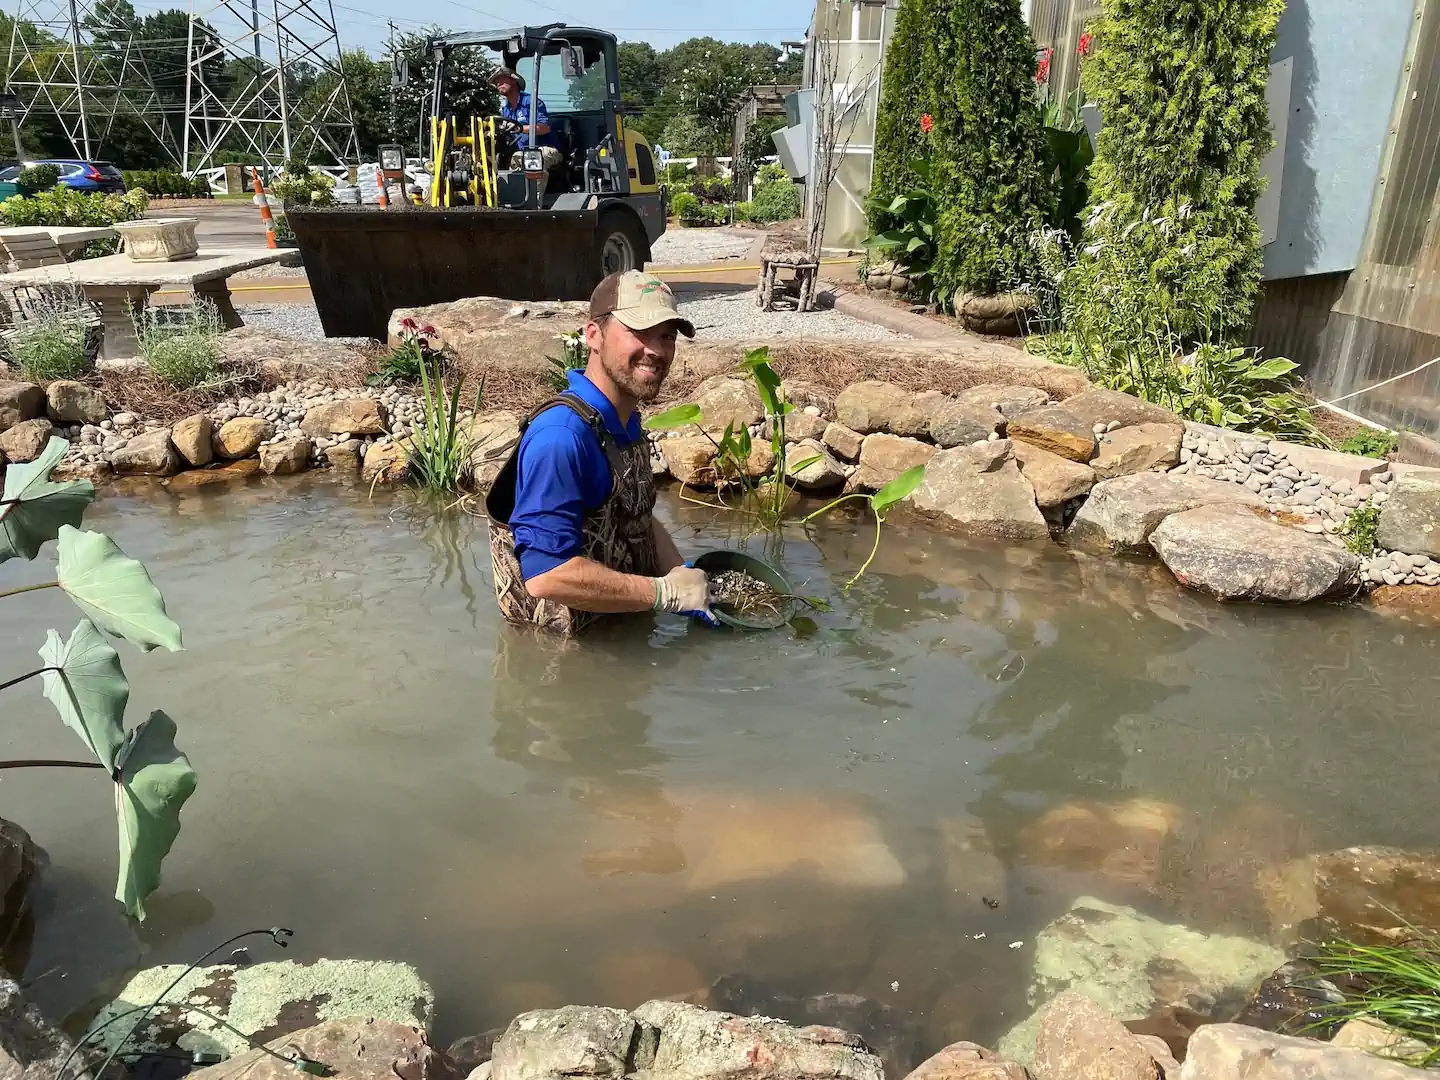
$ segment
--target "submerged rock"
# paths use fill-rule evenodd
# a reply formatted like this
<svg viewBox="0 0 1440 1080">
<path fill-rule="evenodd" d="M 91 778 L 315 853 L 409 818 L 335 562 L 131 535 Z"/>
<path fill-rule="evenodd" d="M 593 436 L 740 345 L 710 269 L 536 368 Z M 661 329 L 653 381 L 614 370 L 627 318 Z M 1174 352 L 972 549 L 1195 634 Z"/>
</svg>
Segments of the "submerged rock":
<svg viewBox="0 0 1440 1080">
<path fill-rule="evenodd" d="M 635 1020 L 660 1030 L 650 1080 L 827 1080 L 884 1080 L 883 1064 L 858 1036 L 829 1026 L 795 1027 L 777 1020 L 760 1017 L 744 1018 L 679 1002 L 650 1001 L 634 1011 Z"/>
<path fill-rule="evenodd" d="M 272 1053 L 252 1049 L 221 1063 L 189 1073 L 190 1080 L 296 1080 L 298 1069 L 272 1054 L 299 1055 L 327 1066 L 329 1076 L 352 1080 L 462 1080 L 464 1075 L 447 1056 L 430 1045 L 424 1030 L 411 1025 L 363 1015 L 330 1021 L 273 1039 L 268 1045 Z"/>
<path fill-rule="evenodd" d="M 1239 1013 L 1233 1018 L 1235 1022 L 1284 1034 L 1322 1037 L 1331 1033 L 1339 1024 L 1333 1007 L 1345 1000 L 1345 995 L 1334 981 L 1321 975 L 1312 963 L 1302 958 L 1287 962 L 1264 980 Z"/>
<path fill-rule="evenodd" d="M 1182 584 L 1225 600 L 1303 602 L 1358 589 L 1361 565 L 1358 557 L 1318 536 L 1280 524 L 1246 507 L 1206 506 L 1170 515 L 1154 530 L 1149 541 L 1161 559 Z"/>
<path fill-rule="evenodd" d="M 1141 1020 L 1172 1004 L 1186 1002 L 1209 1015 L 1233 1015 L 1256 985 L 1285 961 L 1281 950 L 1252 940 L 1224 935 L 1208 935 L 1182 925 L 1159 922 L 1131 908 L 1109 904 L 1092 897 L 1080 897 L 1068 913 L 1045 927 L 1036 938 L 1034 966 L 1029 995 L 1031 1005 L 1041 1005 L 1067 989 L 1086 996 L 1121 1021 Z M 997 1047 L 1006 1055 L 1022 1062 L 1029 1061 L 1038 1021 L 1038 1012 L 1008 1032 Z"/>
<path fill-rule="evenodd" d="M 36 1007 L 24 999 L 19 984 L 9 978 L 0 978 L 0 1080 L 51 1080 L 58 1075 L 59 1068 L 73 1049 L 73 1041 L 61 1030 L 48 1022 Z M 67 1073 L 70 1080 L 76 1080 L 87 1075 L 81 1071 L 82 1065 L 72 1061 Z"/>
<path fill-rule="evenodd" d="M 816 1025 L 836 1028 L 859 1035 L 868 1047 L 880 1056 L 889 1075 L 897 1080 L 909 1070 L 914 1057 L 918 1033 L 915 1023 L 895 1008 L 857 994 L 833 993 L 800 996 L 778 993 L 759 980 L 742 975 L 726 975 L 715 981 L 709 993 L 709 1004 L 716 1009 L 741 1016 L 777 1018 L 799 1026 Z"/>
<path fill-rule="evenodd" d="M 41 868 L 42 854 L 29 835 L 21 826 L 0 818 L 0 962 L 10 959 L 7 955 L 8 948 L 28 910 L 28 893 Z M 12 959 L 10 964 L 0 963 L 0 969 L 8 969 L 14 964 Z M 13 970 L 20 970 L 19 965 L 14 965 Z"/>
<path fill-rule="evenodd" d="M 1189 475 L 1139 473 L 1097 482 L 1066 533 L 1073 541 L 1097 544 L 1121 550 L 1145 549 L 1152 533 L 1168 516 L 1201 506 L 1234 504 L 1263 507 L 1263 499 L 1238 485 Z"/>
<path fill-rule="evenodd" d="M 1148 799 L 1135 799 L 1109 805 L 1091 801 L 1073 802 L 1051 809 L 1021 831 L 1018 845 L 1023 858 L 1032 864 L 1093 873 L 1110 880 L 1151 889 L 1160 883 L 1164 854 L 1181 827 L 1181 810 L 1172 804 Z"/>
<path fill-rule="evenodd" d="M 1311 856 L 1295 862 L 1282 880 L 1278 879 L 1272 885 L 1285 887 L 1284 895 L 1271 895 L 1272 909 L 1284 913 L 1288 921 L 1297 923 L 1318 918 L 1323 935 L 1343 938 L 1367 945 L 1402 941 L 1416 929 L 1440 931 L 1440 852 L 1413 852 L 1384 847 L 1356 847 Z"/>
<path fill-rule="evenodd" d="M 305 435 L 291 434 L 277 441 L 262 445 L 259 450 L 260 470 L 268 475 L 290 475 L 304 471 L 308 467 L 313 448 L 313 442 Z"/>
<path fill-rule="evenodd" d="M 1190 1042 L 1183 1072 L 1184 1080 L 1369 1080 L 1423 1080 L 1429 1072 L 1377 1057 L 1362 1051 L 1314 1040 L 1281 1035 L 1237 1024 L 1211 1024 L 1196 1032 Z"/>
<path fill-rule="evenodd" d="M 281 961 L 246 966 L 218 965 L 197 968 L 168 993 L 167 1000 L 197 1003 L 245 1035 L 263 1042 L 315 1025 L 320 1021 L 362 1016 L 428 1029 L 434 1012 L 434 992 L 410 965 L 395 962 L 323 959 L 308 963 Z M 176 1047 L 232 1055 L 247 1050 L 248 1041 L 200 1014 L 175 1007 L 157 1008 L 138 1029 L 132 1043 L 137 1050 L 159 1050 Z M 94 1027 L 128 1009 L 154 1001 L 184 969 L 184 965 L 162 965 L 135 974 L 117 998 L 100 1011 Z M 107 1052 L 123 1037 L 129 1025 L 116 1023 L 97 1039 Z"/>
<path fill-rule="evenodd" d="M 958 447 L 936 452 L 927 465 L 924 480 L 908 500 L 916 509 L 936 516 L 966 535 L 1012 540 L 1048 539 L 1049 529 L 1035 501 L 1033 488 L 1021 473 L 1006 439 L 977 446 Z"/>
</svg>

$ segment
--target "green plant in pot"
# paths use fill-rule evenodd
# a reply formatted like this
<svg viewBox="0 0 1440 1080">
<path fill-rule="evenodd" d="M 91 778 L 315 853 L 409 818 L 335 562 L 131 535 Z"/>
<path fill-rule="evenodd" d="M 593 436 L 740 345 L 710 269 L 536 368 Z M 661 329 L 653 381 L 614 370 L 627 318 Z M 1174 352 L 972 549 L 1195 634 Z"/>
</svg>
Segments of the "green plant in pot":
<svg viewBox="0 0 1440 1080">
<path fill-rule="evenodd" d="M 2 691 L 36 680 L 64 723 L 87 747 L 88 760 L 29 759 L 0 761 L 0 768 L 102 769 L 113 788 L 119 846 L 119 868 L 115 896 L 134 918 L 145 918 L 144 900 L 159 886 L 161 865 L 178 835 L 181 809 L 198 782 L 186 756 L 175 745 L 176 724 L 159 710 L 131 729 L 123 724 L 130 688 L 111 638 L 124 640 L 144 653 L 159 647 L 173 652 L 182 649 L 181 630 L 167 614 L 162 596 L 141 563 L 127 556 L 107 535 L 78 528 L 95 491 L 89 480 L 52 481 L 49 476 L 69 448 L 66 440 L 55 437 L 33 463 L 9 465 L 0 499 L 0 563 L 17 558 L 33 561 L 47 543 L 56 542 L 55 580 L 0 591 L 0 601 L 14 605 L 22 595 L 38 600 L 52 589 L 62 591 L 80 610 L 82 618 L 66 639 L 52 628 L 39 652 L 41 667 L 0 682 Z"/>
</svg>

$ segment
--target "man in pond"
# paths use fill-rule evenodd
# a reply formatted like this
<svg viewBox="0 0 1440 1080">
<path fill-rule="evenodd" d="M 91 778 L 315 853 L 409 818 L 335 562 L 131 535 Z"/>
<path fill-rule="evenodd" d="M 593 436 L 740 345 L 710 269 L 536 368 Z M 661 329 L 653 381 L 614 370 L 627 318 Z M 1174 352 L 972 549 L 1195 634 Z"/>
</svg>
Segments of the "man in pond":
<svg viewBox="0 0 1440 1080">
<path fill-rule="evenodd" d="M 641 428 L 638 405 L 656 398 L 673 361 L 679 332 L 694 337 L 694 326 L 680 315 L 671 289 L 656 277 L 633 270 L 609 275 L 593 292 L 584 338 L 590 354 L 584 371 L 570 371 L 567 390 L 535 410 L 522 425 L 520 440 L 486 498 L 497 601 L 506 620 L 569 636 L 604 614 L 656 611 L 693 614 L 713 623 L 707 574 L 686 565 L 668 531 L 653 516 L 655 493 L 649 442 Z"/>
</svg>

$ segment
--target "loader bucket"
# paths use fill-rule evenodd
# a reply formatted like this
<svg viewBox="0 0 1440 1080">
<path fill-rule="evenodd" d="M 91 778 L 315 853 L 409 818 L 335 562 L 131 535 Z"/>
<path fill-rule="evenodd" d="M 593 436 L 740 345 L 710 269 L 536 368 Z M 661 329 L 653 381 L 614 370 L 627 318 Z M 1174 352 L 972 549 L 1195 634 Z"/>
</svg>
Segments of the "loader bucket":
<svg viewBox="0 0 1440 1080">
<path fill-rule="evenodd" d="M 388 319 L 396 308 L 422 306 L 479 296 L 524 300 L 586 300 L 603 276 L 596 235 L 598 216 L 595 210 L 565 211 L 419 207 L 387 210 L 350 206 L 286 210 L 308 275 L 313 298 L 326 335 L 386 339 Z"/>
</svg>

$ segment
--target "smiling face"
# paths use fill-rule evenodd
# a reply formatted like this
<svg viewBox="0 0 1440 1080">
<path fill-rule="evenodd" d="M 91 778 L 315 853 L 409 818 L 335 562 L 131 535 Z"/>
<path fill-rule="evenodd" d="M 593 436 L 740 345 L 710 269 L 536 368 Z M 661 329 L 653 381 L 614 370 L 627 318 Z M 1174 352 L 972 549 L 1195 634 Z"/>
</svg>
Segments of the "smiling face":
<svg viewBox="0 0 1440 1080">
<path fill-rule="evenodd" d="M 624 406 L 653 400 L 658 394 L 675 356 L 678 331 L 676 322 L 666 322 L 646 330 L 631 330 L 612 315 L 588 322 L 585 329 L 586 342 L 591 352 L 586 375 L 604 391 L 608 391 L 607 383 L 626 400 L 618 401 L 607 392 L 622 413 L 627 411 Z"/>
</svg>

